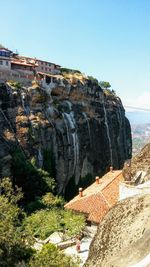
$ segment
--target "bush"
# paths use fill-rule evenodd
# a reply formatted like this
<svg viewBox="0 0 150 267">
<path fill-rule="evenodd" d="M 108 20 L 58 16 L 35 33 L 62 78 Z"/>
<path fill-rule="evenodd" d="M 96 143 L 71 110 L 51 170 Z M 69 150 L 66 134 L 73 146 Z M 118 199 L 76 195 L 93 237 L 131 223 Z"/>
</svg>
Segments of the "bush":
<svg viewBox="0 0 150 267">
<path fill-rule="evenodd" d="M 93 83 L 96 85 L 98 85 L 98 80 L 92 76 L 88 76 L 87 78 Z"/>
<path fill-rule="evenodd" d="M 74 237 L 82 232 L 85 227 L 85 217 L 82 215 L 76 214 L 69 210 L 68 210 L 64 212 L 64 223 L 67 235 L 67 236 L 72 237 Z"/>
<path fill-rule="evenodd" d="M 21 89 L 22 88 L 22 84 L 21 83 L 16 81 L 11 80 L 7 83 L 13 88 L 11 89 L 16 89 L 14 90 L 18 89 Z"/>
<path fill-rule="evenodd" d="M 42 201 L 40 197 L 35 197 L 35 201 L 32 201 L 26 204 L 24 207 L 25 212 L 29 215 L 30 214 L 38 210 L 45 209 L 45 206 Z"/>
<path fill-rule="evenodd" d="M 55 246 L 51 244 L 48 244 L 44 245 L 41 251 L 36 253 L 32 258 L 29 263 L 29 267 L 55 267 L 53 266 L 62 267 L 75 267 L 79 266 L 79 261 L 75 261 L 69 256 L 67 256 Z"/>
<path fill-rule="evenodd" d="M 49 208 L 54 207 L 63 207 L 65 203 L 64 199 L 60 196 L 55 196 L 50 192 L 48 193 L 47 194 L 43 196 L 41 201 L 43 204 Z"/>
<path fill-rule="evenodd" d="M 33 235 L 34 236 L 44 240 L 46 238 L 54 232 L 60 230 L 60 215 L 58 211 L 54 210 L 41 210 L 34 213 L 27 218 L 26 219 L 24 222 L 24 226 L 26 230 L 27 231 L 31 231 L 31 232 Z"/>
<path fill-rule="evenodd" d="M 11 182 L 9 178 L 6 178 L 1 181 L 0 186 L 1 195 L 0 196 L 0 266 L 7 266 L 16 267 L 20 262 L 28 260 L 31 255 L 33 251 L 29 246 L 30 240 L 29 235 L 21 226 L 21 219 L 26 215 L 22 211 L 18 206 L 17 203 L 22 197 L 21 191 L 17 188 L 14 190 Z"/>
<path fill-rule="evenodd" d="M 73 213 L 73 212 L 60 209 L 56 208 L 58 209 L 45 210 L 41 210 L 36 212 L 29 216 L 24 222 L 24 226 L 26 230 L 27 231 L 32 233 L 32 235 L 41 239 L 45 239 L 46 238 L 54 232 L 57 231 L 61 231 L 65 233 L 66 237 L 73 237 L 81 233 L 81 232 L 85 226 L 85 219 L 83 215 L 78 215 Z"/>
<path fill-rule="evenodd" d="M 109 89 L 105 89 L 103 90 L 106 97 L 107 96 L 112 96 L 113 94 L 111 90 Z"/>
<path fill-rule="evenodd" d="M 75 70 L 67 68 L 61 68 L 61 72 L 64 73 L 77 73 L 81 74 L 82 73 L 78 70 Z"/>
</svg>

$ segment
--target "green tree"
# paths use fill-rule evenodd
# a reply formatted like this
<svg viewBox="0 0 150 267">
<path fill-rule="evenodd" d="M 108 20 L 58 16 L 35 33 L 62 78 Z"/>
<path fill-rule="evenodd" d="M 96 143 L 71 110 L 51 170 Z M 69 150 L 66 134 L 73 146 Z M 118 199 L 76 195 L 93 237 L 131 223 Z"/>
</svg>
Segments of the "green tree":
<svg viewBox="0 0 150 267">
<path fill-rule="evenodd" d="M 64 199 L 63 198 L 63 197 L 56 195 L 58 196 L 54 196 L 51 192 L 46 193 L 44 196 L 43 196 L 41 201 L 43 204 L 44 205 L 49 208 L 54 207 L 62 207 L 62 209 L 65 203 Z"/>
<path fill-rule="evenodd" d="M 99 84 L 102 88 L 107 89 L 111 87 L 110 83 L 106 81 L 100 81 Z"/>
<path fill-rule="evenodd" d="M 29 267 L 75 267 L 79 266 L 79 260 L 74 260 L 69 256 L 67 256 L 61 251 L 52 244 L 47 244 L 45 245 L 44 245 L 41 251 L 36 253 L 32 258 L 29 263 Z"/>
<path fill-rule="evenodd" d="M 51 209 L 41 210 L 34 213 L 27 217 L 24 222 L 24 226 L 27 232 L 31 232 L 33 236 L 43 239 L 47 238 L 49 235 L 56 231 L 65 232 L 64 238 L 67 237 L 73 237 L 81 233 L 85 226 L 85 219 L 83 215 L 74 214 L 73 212 L 64 210 L 62 209 L 53 209 L 55 208 Z"/>
<path fill-rule="evenodd" d="M 17 188 L 13 189 L 12 184 L 9 178 L 6 178 L 1 181 L 0 186 L 1 195 L 0 196 L 0 266 L 3 267 L 9 267 L 9 266 L 13 267 L 20 263 L 20 262 L 25 261 L 29 258 L 32 252 L 32 251 L 28 245 L 27 247 L 27 243 L 29 244 L 30 243 L 30 239 L 28 237 L 27 232 L 24 232 L 21 226 L 21 220 L 24 216 L 24 214 L 20 208 L 18 207 L 17 202 L 22 198 L 22 194 L 20 190 L 16 187 Z"/>
</svg>

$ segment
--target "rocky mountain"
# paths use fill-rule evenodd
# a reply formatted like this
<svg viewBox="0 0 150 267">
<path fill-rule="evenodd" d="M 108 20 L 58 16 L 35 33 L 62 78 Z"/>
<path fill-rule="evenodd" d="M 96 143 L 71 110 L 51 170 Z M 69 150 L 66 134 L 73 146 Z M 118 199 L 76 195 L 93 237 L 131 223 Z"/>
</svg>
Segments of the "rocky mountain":
<svg viewBox="0 0 150 267">
<path fill-rule="evenodd" d="M 13 159 L 11 151 L 18 148 L 24 156 L 26 160 L 30 160 L 34 157 L 35 162 L 38 167 L 50 169 L 55 177 L 58 187 L 58 193 L 64 194 L 65 190 L 70 187 L 70 184 L 74 184 L 74 187 L 81 183 L 86 184 L 87 180 L 91 182 L 94 176 L 104 174 L 111 165 L 116 169 L 122 168 L 125 160 L 131 158 L 132 149 L 131 132 L 129 121 L 125 116 L 125 112 L 120 99 L 114 93 L 109 90 L 102 90 L 96 81 L 87 78 L 78 73 L 76 74 L 65 74 L 53 77 L 44 77 L 39 81 L 35 81 L 29 86 L 23 86 L 16 82 L 0 83 L 0 172 L 1 176 L 12 176 L 12 163 Z"/>
<path fill-rule="evenodd" d="M 117 267 L 140 266 L 150 266 L 150 254 L 149 256 L 150 248 L 150 211 L 149 207 L 150 199 L 150 195 L 142 195 L 129 198 L 121 202 L 111 209 L 99 226 L 96 234 L 91 244 L 89 254 L 87 261 L 84 266 L 89 267 L 95 266 L 96 267 Z"/>
</svg>

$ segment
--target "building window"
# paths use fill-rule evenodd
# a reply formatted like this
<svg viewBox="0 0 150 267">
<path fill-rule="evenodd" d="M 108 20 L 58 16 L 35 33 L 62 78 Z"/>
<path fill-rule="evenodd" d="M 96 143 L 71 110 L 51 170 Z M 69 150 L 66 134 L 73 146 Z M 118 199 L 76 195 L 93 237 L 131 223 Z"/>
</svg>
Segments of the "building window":
<svg viewBox="0 0 150 267">
<path fill-rule="evenodd" d="M 45 71 L 47 71 L 47 68 L 45 68 Z"/>
<path fill-rule="evenodd" d="M 3 65 L 3 61 L 0 61 L 0 65 Z"/>
<path fill-rule="evenodd" d="M 7 60 L 6 63 L 7 67 L 9 65 Z"/>
</svg>

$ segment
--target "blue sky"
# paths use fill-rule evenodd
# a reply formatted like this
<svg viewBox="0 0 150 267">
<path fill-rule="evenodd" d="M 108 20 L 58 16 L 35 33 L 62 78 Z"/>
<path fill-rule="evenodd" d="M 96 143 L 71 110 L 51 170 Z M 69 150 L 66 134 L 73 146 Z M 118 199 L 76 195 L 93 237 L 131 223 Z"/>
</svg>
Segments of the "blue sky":
<svg viewBox="0 0 150 267">
<path fill-rule="evenodd" d="M 121 98 L 124 104 L 130 104 L 138 106 L 144 106 L 150 108 L 150 10 L 150 0 L 65 0 L 0 0 L 0 8 L 1 12 L 0 19 L 0 43 L 11 49 L 18 50 L 20 54 L 36 57 L 54 62 L 66 67 L 78 69 L 87 74 L 95 77 L 99 80 L 105 80 L 110 82 L 113 88 Z"/>
</svg>

